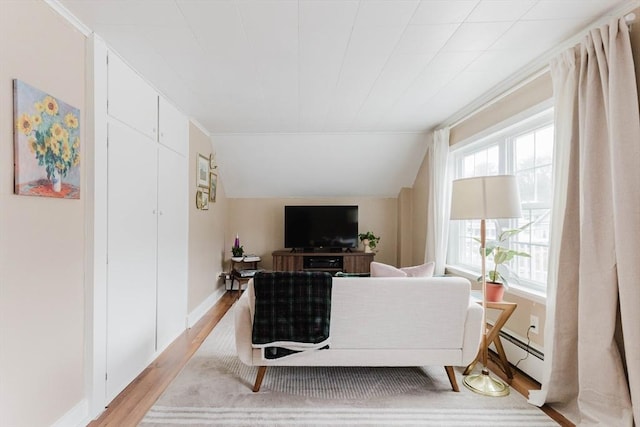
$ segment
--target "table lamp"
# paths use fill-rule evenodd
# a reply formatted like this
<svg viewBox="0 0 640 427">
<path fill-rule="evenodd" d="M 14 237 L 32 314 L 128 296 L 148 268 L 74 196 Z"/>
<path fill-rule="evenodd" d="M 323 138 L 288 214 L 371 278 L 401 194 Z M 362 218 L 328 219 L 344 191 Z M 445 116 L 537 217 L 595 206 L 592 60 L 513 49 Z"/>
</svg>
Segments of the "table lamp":
<svg viewBox="0 0 640 427">
<path fill-rule="evenodd" d="M 489 396 L 505 396 L 509 394 L 508 385 L 497 379 L 490 376 L 487 366 L 488 345 L 487 340 L 486 313 L 486 254 L 485 250 L 486 236 L 485 219 L 517 218 L 521 216 L 520 200 L 516 176 L 510 175 L 496 175 L 467 178 L 454 180 L 452 184 L 451 212 L 450 218 L 454 220 L 480 220 L 480 226 L 482 289 L 482 304 L 483 310 L 482 321 L 483 329 L 481 346 L 483 367 L 481 373 L 465 376 L 464 383 L 466 387 L 477 393 Z"/>
</svg>

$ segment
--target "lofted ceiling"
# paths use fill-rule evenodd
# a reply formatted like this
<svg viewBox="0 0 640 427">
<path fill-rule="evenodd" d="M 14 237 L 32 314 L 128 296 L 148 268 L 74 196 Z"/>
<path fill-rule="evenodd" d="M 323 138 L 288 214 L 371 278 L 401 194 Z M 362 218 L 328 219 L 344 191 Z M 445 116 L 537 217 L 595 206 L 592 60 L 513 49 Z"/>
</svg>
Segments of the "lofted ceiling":
<svg viewBox="0 0 640 427">
<path fill-rule="evenodd" d="M 635 2 L 614 0 L 91 0 L 58 0 L 61 5 L 100 37 L 163 94 L 211 134 L 227 197 L 315 197 L 360 196 L 396 197 L 401 188 L 412 185 L 426 149 L 427 132 L 481 99 L 484 95 L 602 17 Z"/>
</svg>

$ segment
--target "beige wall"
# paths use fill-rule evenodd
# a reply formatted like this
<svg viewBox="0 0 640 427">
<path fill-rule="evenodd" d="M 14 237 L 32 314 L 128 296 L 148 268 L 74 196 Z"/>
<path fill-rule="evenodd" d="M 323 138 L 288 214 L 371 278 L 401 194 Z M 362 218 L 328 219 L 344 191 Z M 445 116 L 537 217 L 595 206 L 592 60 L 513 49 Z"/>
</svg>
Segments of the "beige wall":
<svg viewBox="0 0 640 427">
<path fill-rule="evenodd" d="M 412 214 L 413 208 L 412 204 L 413 198 L 413 190 L 410 188 L 402 188 L 398 197 L 398 216 L 397 227 L 398 239 L 397 248 L 398 266 L 401 267 L 413 266 L 413 244 L 412 227 L 409 225 L 412 223 L 413 213 Z"/>
<path fill-rule="evenodd" d="M 12 1 L 2 0 L 0 4 L 0 190 L 0 425 L 13 427 L 51 425 L 84 398 L 84 299 L 83 286 L 84 274 L 86 178 L 85 151 L 81 146 L 81 200 L 70 200 L 13 195 L 13 149 L 12 78 L 18 78 L 80 109 L 81 140 L 85 142 L 85 37 L 76 30 L 42 1 L 21 0 Z"/>
<path fill-rule="evenodd" d="M 189 314 L 214 292 L 224 285 L 224 281 L 219 279 L 219 274 L 224 271 L 225 247 L 226 236 L 225 232 L 228 204 L 224 191 L 222 177 L 218 175 L 218 188 L 216 194 L 216 202 L 210 202 L 208 210 L 200 210 L 196 208 L 196 160 L 199 153 L 208 157 L 213 149 L 212 140 L 191 122 L 189 129 L 189 259 L 188 263 L 189 279 L 188 310 Z"/>
<path fill-rule="evenodd" d="M 413 185 L 412 197 L 412 220 L 410 224 L 412 237 L 412 265 L 417 265 L 425 262 L 426 233 L 427 227 L 427 213 L 429 186 L 428 161 L 428 150 L 420 167 Z M 426 143 L 430 144 L 433 137 L 430 133 Z"/>
<path fill-rule="evenodd" d="M 227 260 L 229 260 L 234 239 L 237 232 L 246 253 L 253 253 L 262 256 L 261 268 L 272 269 L 272 251 L 284 248 L 284 205 L 309 205 L 350 204 L 359 206 L 359 231 L 364 232 L 368 230 L 381 237 L 375 260 L 380 262 L 396 265 L 397 261 L 397 198 L 323 198 L 319 199 L 285 198 L 263 199 L 229 199 L 227 235 L 225 246 Z"/>
<path fill-rule="evenodd" d="M 450 145 L 452 146 L 484 130 L 536 105 L 548 100 L 553 97 L 553 90 L 551 78 L 549 73 L 544 73 L 527 84 L 504 97 L 458 124 L 450 129 Z"/>
</svg>

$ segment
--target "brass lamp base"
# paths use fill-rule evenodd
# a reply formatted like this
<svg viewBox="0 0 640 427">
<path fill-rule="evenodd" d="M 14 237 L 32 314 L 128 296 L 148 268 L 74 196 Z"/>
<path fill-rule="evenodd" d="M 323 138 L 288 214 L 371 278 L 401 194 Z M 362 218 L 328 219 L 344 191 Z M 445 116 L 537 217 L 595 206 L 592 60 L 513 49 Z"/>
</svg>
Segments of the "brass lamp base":
<svg viewBox="0 0 640 427">
<path fill-rule="evenodd" d="M 469 375 L 465 377 L 463 381 L 465 386 L 472 391 L 482 395 L 494 397 L 500 397 L 510 395 L 509 386 L 497 379 L 493 378 L 489 375 L 489 372 L 485 367 L 480 374 Z"/>
</svg>

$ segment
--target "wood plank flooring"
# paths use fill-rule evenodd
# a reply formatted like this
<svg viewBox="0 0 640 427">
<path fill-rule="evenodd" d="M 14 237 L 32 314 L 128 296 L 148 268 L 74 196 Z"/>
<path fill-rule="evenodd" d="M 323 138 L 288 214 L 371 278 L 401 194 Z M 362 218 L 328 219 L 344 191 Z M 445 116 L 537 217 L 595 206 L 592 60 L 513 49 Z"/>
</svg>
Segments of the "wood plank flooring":
<svg viewBox="0 0 640 427">
<path fill-rule="evenodd" d="M 121 427 L 137 426 L 147 412 L 200 346 L 216 325 L 237 299 L 237 292 L 228 291 L 205 316 L 190 329 L 186 331 L 179 337 L 123 391 L 114 399 L 100 417 L 90 423 L 87 427 L 104 427 L 108 426 Z M 509 381 L 496 364 L 490 360 L 489 365 L 490 370 L 509 383 L 514 390 L 527 397 L 529 389 L 539 389 L 540 385 L 520 371 L 514 368 L 514 379 Z M 551 408 L 546 406 L 541 409 L 563 427 L 575 426 Z"/>
</svg>

